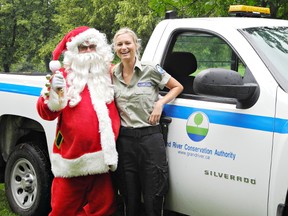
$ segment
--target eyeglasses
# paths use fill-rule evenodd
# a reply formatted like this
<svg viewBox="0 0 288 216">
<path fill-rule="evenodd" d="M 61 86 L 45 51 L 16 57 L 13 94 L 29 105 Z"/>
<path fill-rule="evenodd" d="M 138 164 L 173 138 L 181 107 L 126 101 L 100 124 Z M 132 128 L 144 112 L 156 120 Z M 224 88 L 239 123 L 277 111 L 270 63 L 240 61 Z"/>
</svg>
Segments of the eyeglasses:
<svg viewBox="0 0 288 216">
<path fill-rule="evenodd" d="M 96 50 L 96 45 L 94 44 L 87 46 L 85 46 L 81 44 L 81 45 L 78 46 L 78 50 L 81 52 L 86 51 L 89 49 L 90 50 L 94 50 L 92 51 Z"/>
</svg>

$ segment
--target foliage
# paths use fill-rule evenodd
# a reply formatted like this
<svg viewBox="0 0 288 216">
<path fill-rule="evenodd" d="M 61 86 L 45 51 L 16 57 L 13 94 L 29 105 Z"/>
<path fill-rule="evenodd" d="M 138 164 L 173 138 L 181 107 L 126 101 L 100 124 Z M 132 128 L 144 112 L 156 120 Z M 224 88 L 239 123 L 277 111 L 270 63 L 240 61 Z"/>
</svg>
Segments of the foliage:
<svg viewBox="0 0 288 216">
<path fill-rule="evenodd" d="M 154 11 L 157 15 L 164 16 L 165 11 L 172 10 L 176 11 L 178 17 L 196 17 L 219 16 L 228 16 L 228 9 L 230 5 L 247 5 L 256 6 L 269 7 L 271 11 L 271 17 L 274 18 L 288 19 L 288 2 L 284 0 L 205 0 L 207 1 L 199 0 L 150 0 L 150 7 L 154 9 Z"/>
<path fill-rule="evenodd" d="M 270 7 L 271 11 L 271 17 L 284 19 L 288 19 L 288 2 L 285 0 L 185 0 L 116 0 L 112 1 L 108 0 L 0 0 L 0 71 L 10 72 L 11 71 L 40 71 L 44 72 L 49 70 L 48 65 L 51 58 L 51 53 L 55 47 L 67 32 L 76 27 L 81 25 L 85 25 L 96 28 L 107 35 L 108 42 L 112 42 L 113 35 L 121 27 L 128 27 L 135 31 L 142 40 L 142 47 L 144 48 L 155 26 L 160 20 L 164 18 L 166 11 L 171 10 L 176 11 L 178 17 L 195 17 L 218 16 L 227 16 L 229 5 L 236 4 Z"/>
<path fill-rule="evenodd" d="M 147 44 L 149 38 L 155 26 L 155 20 L 151 11 L 147 6 L 149 2 L 149 0 L 127 0 L 119 2 L 119 7 L 118 12 L 115 17 L 115 24 L 120 27 L 128 27 L 135 31 L 138 36 L 138 37 L 142 39 L 142 46 Z"/>
</svg>

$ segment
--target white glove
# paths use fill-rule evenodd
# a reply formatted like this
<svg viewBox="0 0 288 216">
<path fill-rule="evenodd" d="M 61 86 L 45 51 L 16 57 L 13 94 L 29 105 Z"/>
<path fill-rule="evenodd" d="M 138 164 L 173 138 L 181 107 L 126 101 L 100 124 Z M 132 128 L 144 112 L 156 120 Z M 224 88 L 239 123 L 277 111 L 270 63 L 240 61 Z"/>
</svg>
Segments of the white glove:
<svg viewBox="0 0 288 216">
<path fill-rule="evenodd" d="M 66 87 L 66 82 L 63 76 L 60 72 L 56 72 L 53 76 L 51 86 L 54 91 L 57 92 L 61 90 L 65 87 Z"/>
</svg>

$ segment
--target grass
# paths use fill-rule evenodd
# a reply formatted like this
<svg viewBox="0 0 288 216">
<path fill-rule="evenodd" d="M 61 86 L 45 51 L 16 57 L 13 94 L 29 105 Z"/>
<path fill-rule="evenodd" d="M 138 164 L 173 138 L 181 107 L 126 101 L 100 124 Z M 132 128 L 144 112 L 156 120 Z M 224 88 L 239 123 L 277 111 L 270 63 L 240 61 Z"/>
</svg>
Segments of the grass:
<svg viewBox="0 0 288 216">
<path fill-rule="evenodd" d="M 0 216 L 18 216 L 12 212 L 7 201 L 5 193 L 5 189 L 4 184 L 0 184 Z"/>
<path fill-rule="evenodd" d="M 0 183 L 0 216 L 20 216 L 12 212 L 7 201 L 5 193 L 5 188 L 3 183 Z M 176 216 L 176 214 L 170 213 L 164 213 L 165 216 Z M 119 212 L 118 212 L 114 215 L 117 216 L 122 216 L 123 214 Z M 119 203 L 119 209 L 123 209 L 122 208 Z"/>
</svg>

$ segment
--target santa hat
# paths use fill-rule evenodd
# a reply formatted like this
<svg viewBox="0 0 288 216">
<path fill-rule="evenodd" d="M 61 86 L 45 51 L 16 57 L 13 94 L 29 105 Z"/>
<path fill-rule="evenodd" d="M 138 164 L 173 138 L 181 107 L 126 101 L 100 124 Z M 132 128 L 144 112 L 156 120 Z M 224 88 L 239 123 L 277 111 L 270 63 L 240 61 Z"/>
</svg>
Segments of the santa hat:
<svg viewBox="0 0 288 216">
<path fill-rule="evenodd" d="M 58 60 L 62 53 L 67 50 L 75 52 L 78 52 L 78 46 L 85 41 L 89 40 L 89 39 L 97 37 L 97 35 L 99 31 L 93 28 L 90 28 L 86 26 L 80 26 L 69 32 L 68 32 L 56 47 L 54 51 L 52 53 L 52 61 L 50 61 L 49 66 L 50 69 L 53 73 L 61 68 L 61 64 Z"/>
</svg>

